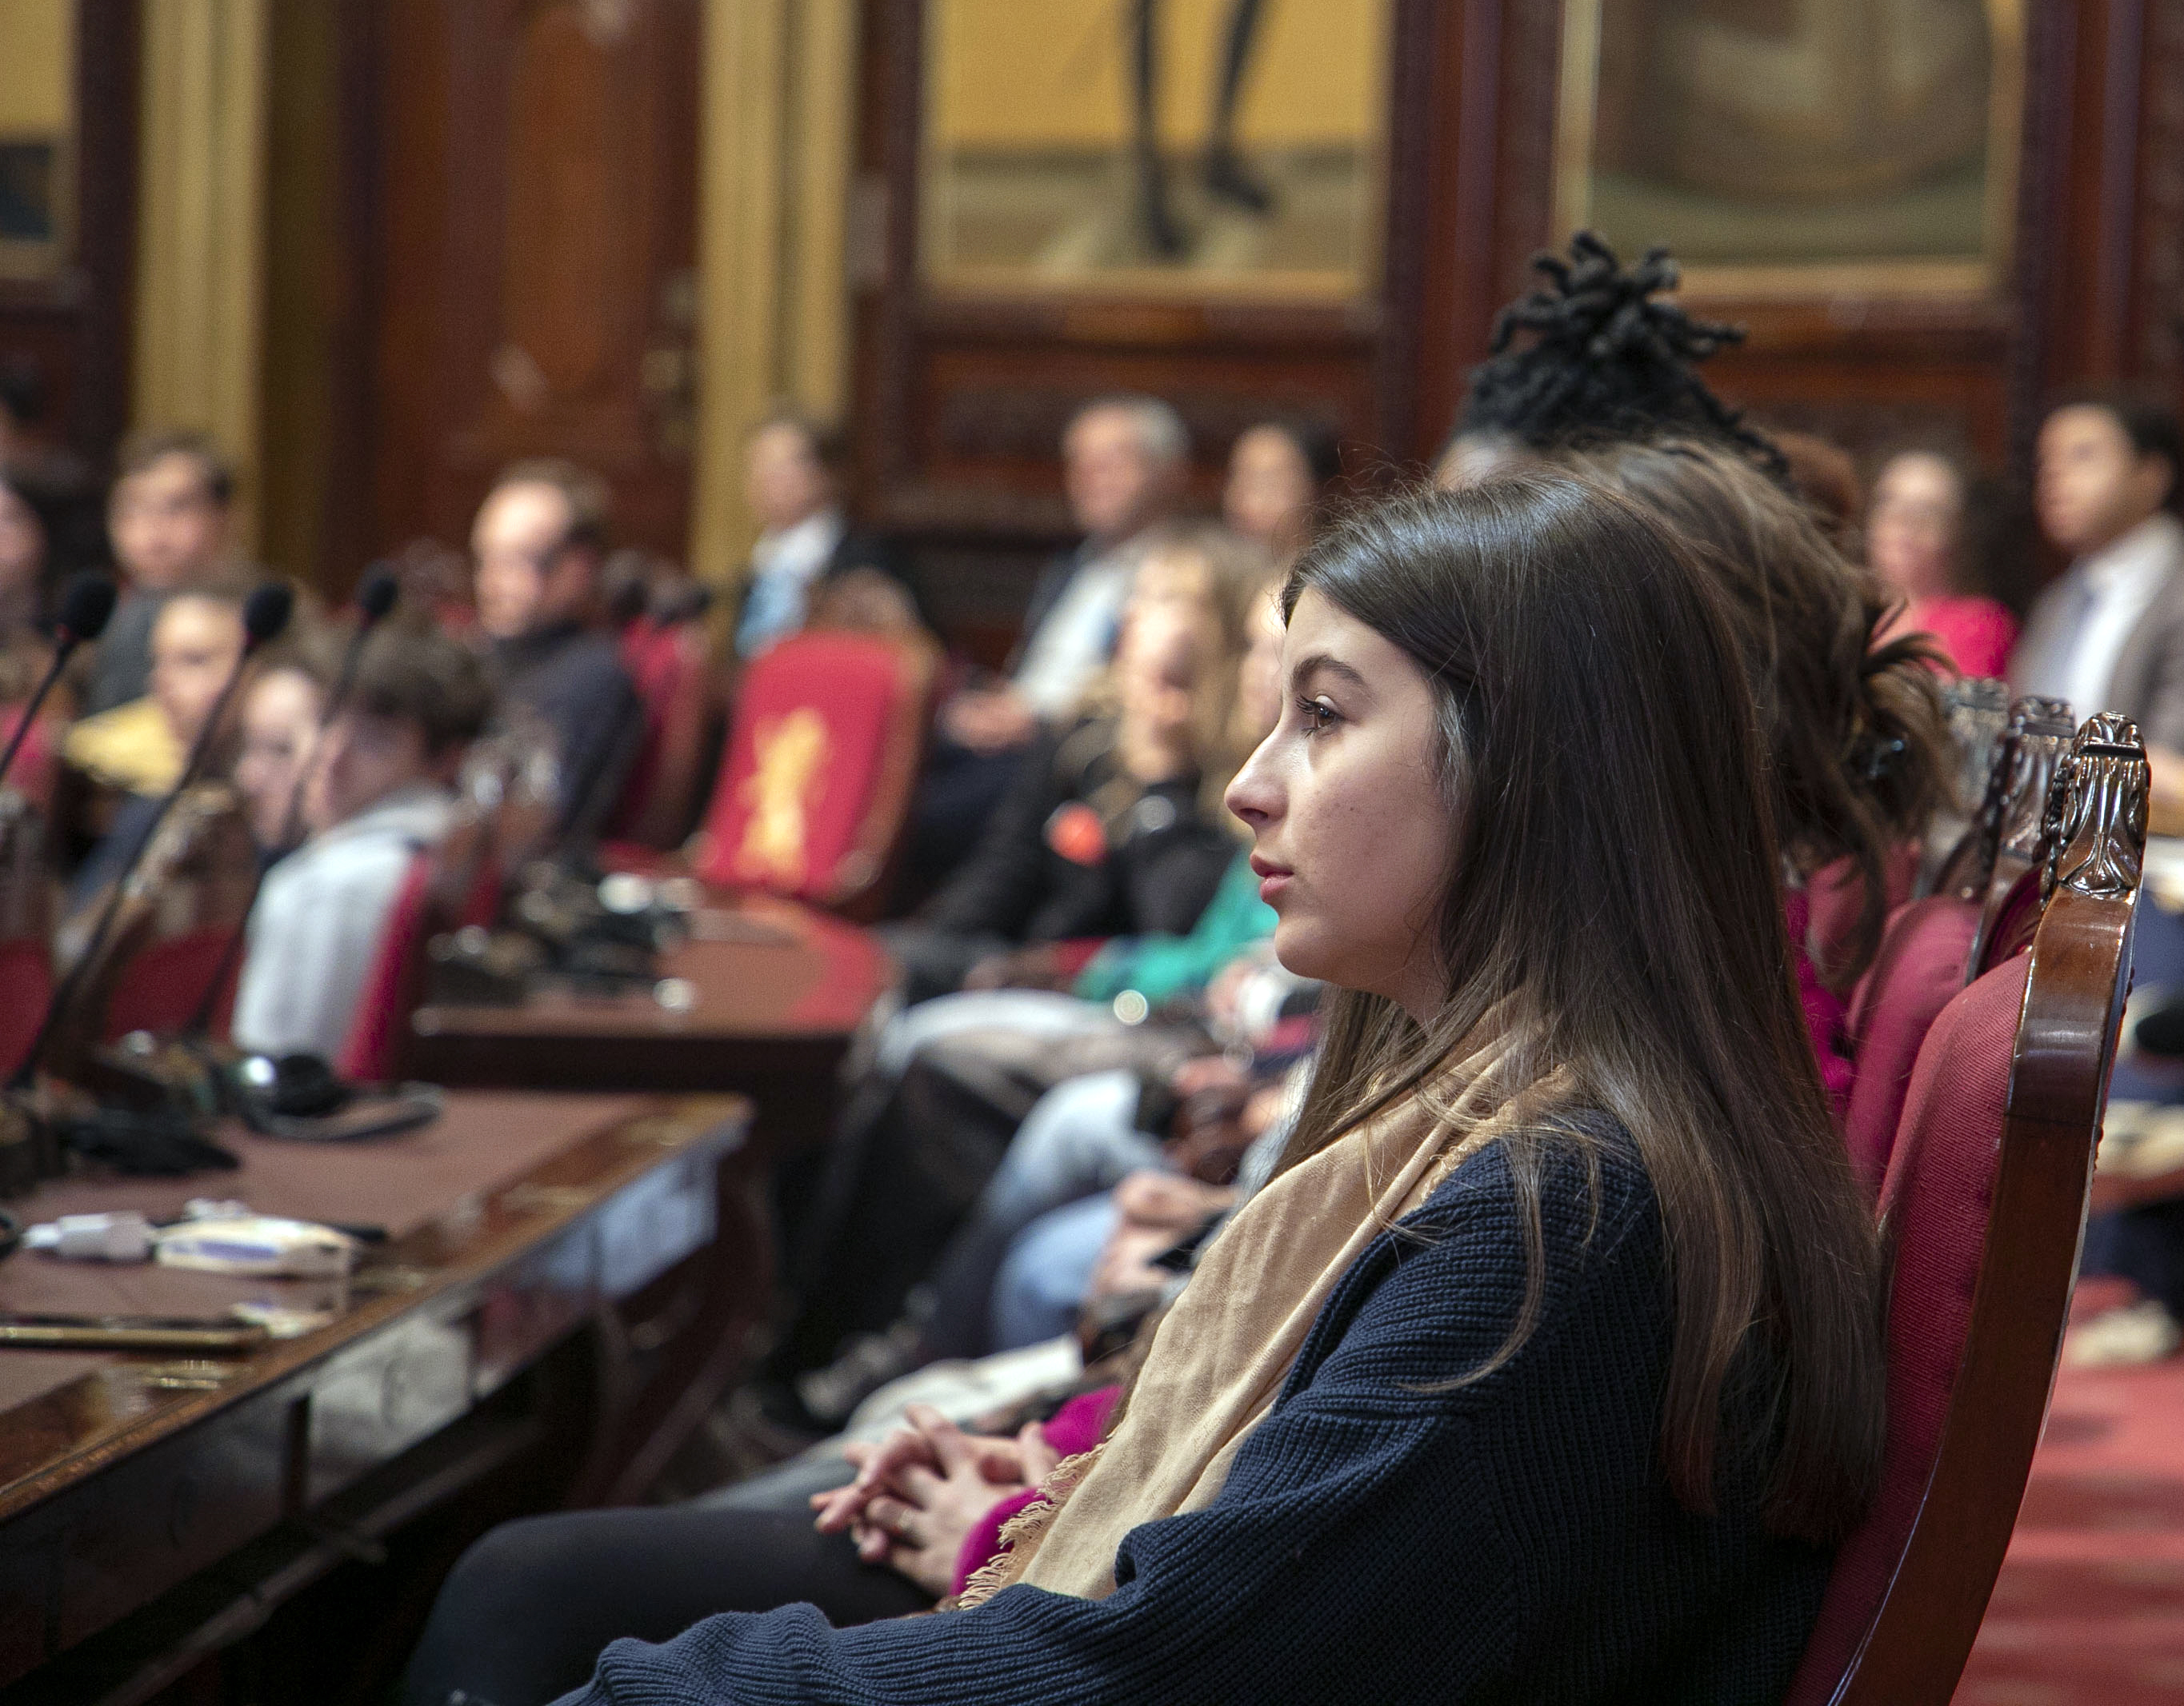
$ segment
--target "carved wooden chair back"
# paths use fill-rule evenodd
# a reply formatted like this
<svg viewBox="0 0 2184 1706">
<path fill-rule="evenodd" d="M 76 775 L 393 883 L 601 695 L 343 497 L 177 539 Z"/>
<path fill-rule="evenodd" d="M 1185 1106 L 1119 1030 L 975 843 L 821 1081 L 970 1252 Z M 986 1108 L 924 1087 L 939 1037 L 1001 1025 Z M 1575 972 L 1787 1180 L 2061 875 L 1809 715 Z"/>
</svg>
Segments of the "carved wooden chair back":
<svg viewBox="0 0 2184 1706">
<path fill-rule="evenodd" d="M 1874 961 L 1853 992 L 1845 1025 L 1856 1070 L 1845 1118 L 1846 1142 L 1863 1181 L 1877 1196 L 1897 1136 L 1914 1068 L 1929 1028 L 1955 993 L 1976 974 L 1981 947 L 1996 940 L 1995 922 L 2019 879 L 2046 859 L 2047 797 L 2058 753 L 2071 733 L 2061 702 L 2031 697 L 2018 700 L 1992 754 L 1978 809 L 1943 867 L 1934 892 L 1893 911 Z M 2026 891 L 2036 899 L 2036 878 Z"/>
<path fill-rule="evenodd" d="M 2088 721 L 2057 769 L 2058 833 L 2037 879 L 2043 894 L 2029 947 L 1961 989 L 1936 1021 L 1922 1047 L 1881 1198 L 1882 1225 L 1895 1264 L 1889 1325 L 1889 1433 L 1881 1492 L 1871 1512 L 1840 1551 L 1814 1635 L 1788 1698 L 1795 1706 L 1942 1706 L 1951 1698 L 2007 1548 L 2046 1409 L 2072 1287 L 2101 1120 L 2127 986 L 2131 917 L 2142 871 L 2149 785 L 2143 747 L 2130 721 L 2105 714 Z"/>
<path fill-rule="evenodd" d="M 1914 898 L 1943 891 L 1945 870 L 1956 856 L 1965 835 L 1975 823 L 2009 722 L 2011 699 L 2007 683 L 1992 678 L 1965 677 L 1946 681 L 1942 689 L 1949 735 L 1958 761 L 1953 777 L 1953 799 L 1943 803 L 1929 827 L 1925 852 L 1913 892 Z"/>
<path fill-rule="evenodd" d="M 2064 701 L 2030 697 L 2017 703 L 2003 758 L 2003 783 L 1992 821 L 1981 826 L 1985 871 L 1984 890 L 1975 895 L 1981 917 L 1964 972 L 1967 983 L 2027 945 L 2042 897 L 2042 875 L 2059 827 L 2053 818 L 2062 804 L 2053 786 L 2053 778 L 2077 731 Z"/>
</svg>

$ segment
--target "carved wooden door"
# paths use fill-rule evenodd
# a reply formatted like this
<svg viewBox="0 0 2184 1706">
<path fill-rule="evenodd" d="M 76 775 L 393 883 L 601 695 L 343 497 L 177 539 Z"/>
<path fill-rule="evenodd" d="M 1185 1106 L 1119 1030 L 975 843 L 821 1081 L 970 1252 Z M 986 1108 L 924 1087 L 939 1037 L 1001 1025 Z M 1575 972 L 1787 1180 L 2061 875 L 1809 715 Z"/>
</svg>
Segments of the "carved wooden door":
<svg viewBox="0 0 2184 1706">
<path fill-rule="evenodd" d="M 519 457 L 562 455 L 597 470 L 611 482 L 621 538 L 679 556 L 687 534 L 694 411 L 699 0 L 391 0 L 380 29 L 379 258 L 373 449 L 376 545 L 390 549 L 421 533 L 460 543 L 496 469 Z"/>
</svg>

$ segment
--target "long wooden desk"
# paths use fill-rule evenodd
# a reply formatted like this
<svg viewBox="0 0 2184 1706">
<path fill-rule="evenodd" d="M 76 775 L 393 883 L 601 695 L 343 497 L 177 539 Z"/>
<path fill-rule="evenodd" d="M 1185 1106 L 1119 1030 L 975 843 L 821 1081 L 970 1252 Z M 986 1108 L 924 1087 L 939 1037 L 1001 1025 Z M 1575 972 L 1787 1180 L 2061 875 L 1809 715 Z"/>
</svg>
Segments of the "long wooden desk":
<svg viewBox="0 0 2184 1706">
<path fill-rule="evenodd" d="M 607 1495 L 633 1462 L 655 1467 L 733 1372 L 766 1275 L 762 1226 L 719 1226 L 723 1163 L 739 1164 L 749 1112 L 743 1100 L 466 1092 L 432 1126 L 382 1142 L 336 1148 L 231 1136 L 242 1167 L 188 1178 L 58 1181 L 10 1207 L 25 1220 L 123 1206 L 170 1215 L 191 1196 L 238 1197 L 259 1211 L 383 1226 L 389 1235 L 347 1281 L 255 1281 L 164 1268 L 66 1263 L 25 1251 L 0 1264 L 0 1307 L 10 1312 L 214 1316 L 245 1299 L 334 1312 L 330 1324 L 234 1358 L 0 1349 L 0 1682 L 12 1700 L 122 1703 L 146 1699 L 346 1559 L 371 1556 L 386 1536 L 530 1451 L 568 1446 L 576 1459 L 557 1488 L 571 1502 Z M 577 1359 L 582 1379 L 540 1383 L 587 1325 L 607 1345 Z"/>
<path fill-rule="evenodd" d="M 659 970 L 688 1004 L 666 1004 L 653 991 L 591 997 L 549 986 L 513 1006 L 426 1005 L 413 1017 L 414 1041 L 404 1064 L 414 1076 L 440 1083 L 567 1088 L 733 1089 L 755 1095 L 762 1120 L 771 1118 L 768 1092 L 805 1092 L 827 1085 L 850 1040 L 893 979 L 892 964 L 871 934 L 812 909 L 754 895 L 696 915 L 696 937 L 666 956 Z"/>
</svg>

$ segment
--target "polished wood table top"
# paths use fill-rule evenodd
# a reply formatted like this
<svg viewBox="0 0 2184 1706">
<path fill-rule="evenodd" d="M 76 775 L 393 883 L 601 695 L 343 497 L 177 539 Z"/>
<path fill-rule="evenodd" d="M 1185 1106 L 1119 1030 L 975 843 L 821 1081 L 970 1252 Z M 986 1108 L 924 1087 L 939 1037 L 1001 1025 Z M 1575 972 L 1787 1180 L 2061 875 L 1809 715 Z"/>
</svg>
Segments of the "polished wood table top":
<svg viewBox="0 0 2184 1706">
<path fill-rule="evenodd" d="M 272 1531 L 309 1525 L 406 1453 L 466 1420 L 604 1303 L 635 1294 L 714 1240 L 719 1164 L 743 1144 L 749 1107 L 738 1098 L 455 1092 L 434 1125 L 383 1142 L 344 1146 L 276 1142 L 238 1132 L 226 1137 L 241 1168 L 191 1178 L 56 1181 L 9 1207 L 27 1223 L 64 1214 L 126 1208 L 168 1217 L 192 1197 L 237 1198 L 259 1212 L 385 1228 L 346 1281 L 255 1280 L 163 1267 L 65 1262 L 26 1250 L 0 1264 L 0 1309 L 10 1313 L 217 1317 L 245 1301 L 326 1314 L 323 1325 L 234 1356 L 0 1348 L 0 1685 L 7 1684 Z"/>
<path fill-rule="evenodd" d="M 548 982 L 514 1006 L 427 1005 L 416 1012 L 404 1068 L 414 1076 L 440 1083 L 576 1088 L 743 1089 L 750 1081 L 827 1072 L 893 980 L 893 964 L 870 932 L 795 903 L 755 895 L 694 914 L 694 938 L 663 957 L 660 982 L 650 990 L 610 995 L 584 994 Z"/>
</svg>

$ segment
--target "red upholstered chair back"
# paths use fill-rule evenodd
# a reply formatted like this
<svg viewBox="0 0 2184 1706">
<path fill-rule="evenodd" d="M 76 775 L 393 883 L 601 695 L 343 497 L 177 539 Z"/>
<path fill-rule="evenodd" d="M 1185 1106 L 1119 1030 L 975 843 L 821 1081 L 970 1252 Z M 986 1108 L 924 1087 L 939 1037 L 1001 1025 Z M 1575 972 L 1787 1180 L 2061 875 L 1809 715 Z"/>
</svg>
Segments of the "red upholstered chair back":
<svg viewBox="0 0 2184 1706">
<path fill-rule="evenodd" d="M 931 669 L 920 653 L 872 635 L 807 631 L 779 642 L 755 661 L 742 681 L 727 748 L 707 819 L 705 845 L 694 873 L 707 883 L 734 888 L 758 888 L 853 912 L 879 899 L 905 818 L 923 734 Z"/>
<path fill-rule="evenodd" d="M 1856 1068 L 1845 1118 L 1845 1137 L 1855 1168 L 1871 1197 L 1877 1200 L 1892 1151 L 1919 1053 L 1936 1017 L 1964 985 L 1965 964 L 1980 918 L 1978 908 L 1952 895 L 1942 894 L 1912 902 L 1893 914 L 1874 962 L 1856 988 L 1847 1021 Z"/>
<path fill-rule="evenodd" d="M 35 1040 L 53 987 L 50 946 L 42 936 L 0 941 L 0 1082 L 12 1077 Z"/>
<path fill-rule="evenodd" d="M 422 999 L 426 944 L 435 922 L 432 903 L 434 859 L 429 852 L 415 855 L 387 917 L 335 1070 L 343 1078 L 361 1082 L 383 1082 L 398 1075 L 410 1016 Z"/>
<path fill-rule="evenodd" d="M 648 614 L 632 622 L 622 634 L 621 654 L 644 706 L 644 733 L 607 831 L 608 837 L 662 849 L 677 846 L 691 830 L 699 775 L 714 720 L 716 700 L 708 636 L 702 624 L 694 620 L 661 621 Z"/>
<path fill-rule="evenodd" d="M 109 1044 L 136 1031 L 169 1036 L 187 1031 L 208 988 L 217 977 L 221 986 L 210 1010 L 209 1035 L 218 1039 L 227 1036 L 240 971 L 241 955 L 233 950 L 237 925 L 218 925 L 188 930 L 175 935 L 148 938 L 121 964 L 109 996 L 100 1028 L 100 1040 Z"/>
<path fill-rule="evenodd" d="M 2045 1411 L 2064 1327 L 2128 974 L 2128 942 L 2145 839 L 2148 772 L 2136 729 L 2123 719 L 2093 719 L 2079 735 L 2059 782 L 2065 803 L 2044 908 L 2029 950 L 1981 976 L 1943 1007 L 1920 1046 L 1881 1195 L 1882 1227 L 1895 1263 L 1889 1321 L 1889 1431 L 1881 1491 L 1871 1512 L 1840 1551 L 1813 1639 L 1787 1699 L 1796 1706 L 1945 1706 L 1954 1689 L 2007 1548 Z"/>
</svg>

